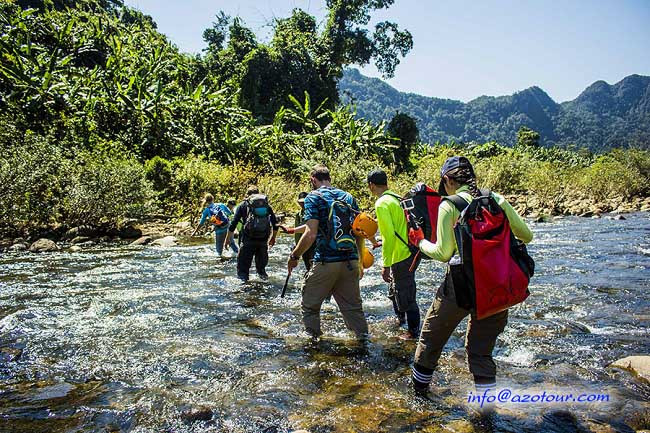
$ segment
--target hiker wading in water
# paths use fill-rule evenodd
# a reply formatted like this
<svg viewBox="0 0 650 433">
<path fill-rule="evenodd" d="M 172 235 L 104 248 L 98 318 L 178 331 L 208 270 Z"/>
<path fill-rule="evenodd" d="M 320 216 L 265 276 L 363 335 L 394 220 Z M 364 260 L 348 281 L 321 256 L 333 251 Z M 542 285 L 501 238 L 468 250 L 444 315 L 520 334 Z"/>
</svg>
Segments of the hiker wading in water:
<svg viewBox="0 0 650 433">
<path fill-rule="evenodd" d="M 299 258 L 316 242 L 313 265 L 306 275 L 303 288 L 301 305 L 303 320 L 306 330 L 311 336 L 317 338 L 321 336 L 320 311 L 323 302 L 330 294 L 334 297 L 347 327 L 354 332 L 358 340 L 366 340 L 368 336 L 368 327 L 362 306 L 359 284 L 359 280 L 363 275 L 363 270 L 360 264 L 359 256 L 364 240 L 353 235 L 352 224 L 359 209 L 356 200 L 348 193 L 331 186 L 330 172 L 326 166 L 318 165 L 311 171 L 310 182 L 314 190 L 305 197 L 305 231 L 288 259 L 288 269 L 290 273 L 298 264 Z"/>
<path fill-rule="evenodd" d="M 275 244 L 278 228 L 276 217 L 268 202 L 266 195 L 260 194 L 257 186 L 250 186 L 247 191 L 247 197 L 237 208 L 229 228 L 225 244 L 228 245 L 233 237 L 238 224 L 242 223 L 239 239 L 240 249 L 237 258 L 237 275 L 239 279 L 245 282 L 249 279 L 250 268 L 254 258 L 258 276 L 265 281 L 268 277 L 265 269 L 268 263 L 268 249 Z"/>
<path fill-rule="evenodd" d="M 407 324 L 408 332 L 400 336 L 401 339 L 412 340 L 418 338 L 420 325 L 420 311 L 416 299 L 416 290 L 415 271 L 419 263 L 407 242 L 408 234 L 406 217 L 400 203 L 401 198 L 389 189 L 387 183 L 387 174 L 381 170 L 376 170 L 368 174 L 367 180 L 369 189 L 373 195 L 379 197 L 375 204 L 377 220 L 382 240 L 382 258 L 383 264 L 382 277 L 385 282 L 389 284 L 389 296 L 400 325 Z"/>
<path fill-rule="evenodd" d="M 463 290 L 463 286 L 454 288 L 451 269 L 457 257 L 457 251 L 454 227 L 460 216 L 460 211 L 453 201 L 459 202 L 458 197 L 468 204 L 475 198 L 482 195 L 477 186 L 473 168 L 467 158 L 455 156 L 447 159 L 441 170 L 440 194 L 446 196 L 440 204 L 437 225 L 437 242 L 433 243 L 425 239 L 422 232 L 411 229 L 408 234 L 411 243 L 418 246 L 423 253 L 440 262 L 449 263 L 444 281 L 438 290 L 434 301 L 426 314 L 417 346 L 412 373 L 413 385 L 416 393 L 426 394 L 443 348 L 454 330 L 466 316 L 471 315 L 468 324 L 465 345 L 470 371 L 473 375 L 477 392 L 483 393 L 486 389 L 496 389 L 496 367 L 492 354 L 497 338 L 507 325 L 508 313 L 507 309 L 478 321 L 474 313 L 457 305 L 455 294 L 455 290 Z M 533 234 L 521 217 L 501 194 L 490 192 L 500 208 L 505 212 L 513 234 L 524 243 L 531 242 Z"/>
</svg>

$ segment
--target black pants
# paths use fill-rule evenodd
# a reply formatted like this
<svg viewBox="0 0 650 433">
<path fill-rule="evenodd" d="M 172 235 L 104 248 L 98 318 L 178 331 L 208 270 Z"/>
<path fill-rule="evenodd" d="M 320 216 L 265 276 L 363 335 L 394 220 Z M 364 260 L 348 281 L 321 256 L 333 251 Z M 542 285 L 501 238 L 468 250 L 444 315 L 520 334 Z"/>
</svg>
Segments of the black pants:
<svg viewBox="0 0 650 433">
<path fill-rule="evenodd" d="M 419 255 L 416 260 L 414 253 L 410 257 L 391 266 L 391 271 L 393 279 L 393 283 L 391 284 L 389 296 L 393 303 L 394 311 L 402 323 L 405 318 L 410 333 L 417 338 L 420 327 L 420 311 L 416 299 L 416 290 L 415 271 L 419 264 Z M 411 273 L 410 268 L 414 260 L 416 261 L 413 271 Z"/>
<path fill-rule="evenodd" d="M 237 258 L 237 270 L 238 278 L 245 280 L 249 280 L 249 274 L 253 259 L 254 257 L 257 274 L 264 277 L 267 275 L 265 269 L 268 263 L 268 243 L 266 239 L 258 240 L 243 238 L 241 242 L 240 249 Z"/>
</svg>

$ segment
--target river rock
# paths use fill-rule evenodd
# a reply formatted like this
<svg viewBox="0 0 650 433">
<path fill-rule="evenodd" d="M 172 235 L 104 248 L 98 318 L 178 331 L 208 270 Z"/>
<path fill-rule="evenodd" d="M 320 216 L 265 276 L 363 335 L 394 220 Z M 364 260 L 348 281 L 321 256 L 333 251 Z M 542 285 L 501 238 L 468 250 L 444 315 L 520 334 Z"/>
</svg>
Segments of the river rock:
<svg viewBox="0 0 650 433">
<path fill-rule="evenodd" d="M 594 215 L 590 217 L 593 219 L 600 219 L 601 217 L 602 216 L 598 214 L 594 214 Z"/>
<path fill-rule="evenodd" d="M 182 420 L 187 423 L 193 423 L 199 421 L 210 421 L 213 416 L 213 412 L 211 408 L 205 407 L 200 407 L 184 411 L 181 415 Z"/>
<path fill-rule="evenodd" d="M 111 237 L 109 236 L 103 236 L 99 238 L 98 241 L 102 243 L 107 243 L 111 241 Z"/>
<path fill-rule="evenodd" d="M 27 250 L 29 248 L 27 244 L 21 243 L 17 243 L 8 248 L 8 250 L 12 252 L 18 252 Z"/>
<path fill-rule="evenodd" d="M 91 240 L 91 238 L 86 236 L 77 236 L 71 240 L 71 244 L 75 245 L 76 244 L 81 244 Z"/>
<path fill-rule="evenodd" d="M 132 226 L 126 226 L 121 228 L 118 231 L 118 236 L 123 239 L 136 239 L 141 237 L 143 232 L 139 229 Z"/>
<path fill-rule="evenodd" d="M 130 245 L 135 246 L 141 245 L 145 245 L 150 243 L 153 241 L 152 237 L 148 236 L 143 236 L 139 238 L 131 243 Z"/>
<path fill-rule="evenodd" d="M 29 248 L 29 252 L 45 252 L 58 251 L 59 249 L 56 243 L 48 239 L 42 238 L 33 243 Z"/>
<path fill-rule="evenodd" d="M 152 245 L 155 246 L 165 247 L 169 247 L 177 245 L 177 238 L 173 236 L 166 236 L 164 237 L 156 240 L 152 242 Z"/>
<path fill-rule="evenodd" d="M 75 245 L 82 248 L 86 248 L 91 247 L 95 245 L 95 242 L 91 240 L 85 242 L 83 242 L 79 244 Z"/>
<path fill-rule="evenodd" d="M 633 373 L 639 377 L 646 382 L 650 383 L 650 356 L 646 355 L 642 355 L 640 356 L 629 356 L 618 360 L 610 364 L 610 367 L 615 367 L 627 370 Z"/>
<path fill-rule="evenodd" d="M 82 251 L 82 247 L 78 245 L 74 245 L 68 249 L 70 250 L 68 251 L 73 252 L 78 252 Z"/>
<path fill-rule="evenodd" d="M 595 214 L 591 211 L 587 211 L 580 214 L 579 217 L 591 217 Z"/>
<path fill-rule="evenodd" d="M 9 347 L 0 348 L 0 361 L 7 362 L 14 362 L 18 360 L 22 355 L 23 350 L 19 348 Z"/>
<path fill-rule="evenodd" d="M 78 237 L 82 237 L 91 238 L 95 237 L 99 234 L 99 230 L 94 227 L 86 225 L 76 227 L 72 228 L 64 234 L 64 239 L 74 239 Z"/>
<path fill-rule="evenodd" d="M 15 238 L 13 241 L 13 244 L 25 244 L 26 242 L 26 240 L 24 238 L 20 237 L 19 238 Z"/>
</svg>

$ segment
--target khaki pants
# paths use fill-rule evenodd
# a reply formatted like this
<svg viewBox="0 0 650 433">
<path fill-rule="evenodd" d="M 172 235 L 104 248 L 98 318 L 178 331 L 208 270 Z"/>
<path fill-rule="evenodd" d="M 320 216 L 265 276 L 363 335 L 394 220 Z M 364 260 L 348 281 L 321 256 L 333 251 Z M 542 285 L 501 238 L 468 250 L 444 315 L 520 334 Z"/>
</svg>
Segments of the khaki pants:
<svg viewBox="0 0 650 433">
<path fill-rule="evenodd" d="M 446 274 L 445 280 L 436 297 L 434 302 L 427 312 L 422 328 L 415 355 L 415 364 L 434 370 L 437 366 L 438 361 L 444 346 L 457 326 L 471 312 L 457 306 L 454 298 L 450 273 Z M 496 366 L 493 359 L 492 354 L 498 335 L 502 333 L 507 323 L 508 310 L 478 321 L 472 314 L 468 324 L 465 344 L 470 372 L 475 376 L 494 378 L 496 374 Z"/>
<path fill-rule="evenodd" d="M 357 338 L 363 339 L 367 338 L 368 327 L 362 307 L 359 285 L 359 277 L 358 260 L 329 263 L 315 262 L 305 278 L 302 294 L 302 307 L 303 322 L 308 333 L 314 336 L 322 335 L 320 323 L 320 311 L 322 303 L 328 296 L 332 295 L 337 303 L 347 327 L 356 334 Z"/>
</svg>

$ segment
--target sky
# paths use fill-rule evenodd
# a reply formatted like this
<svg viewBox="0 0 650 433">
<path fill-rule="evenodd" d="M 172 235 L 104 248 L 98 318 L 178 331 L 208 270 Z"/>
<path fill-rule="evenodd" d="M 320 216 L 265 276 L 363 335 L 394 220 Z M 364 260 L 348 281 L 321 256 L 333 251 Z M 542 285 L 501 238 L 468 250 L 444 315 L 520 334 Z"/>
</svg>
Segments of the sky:
<svg viewBox="0 0 650 433">
<path fill-rule="evenodd" d="M 482 95 L 497 96 L 510 94 L 535 85 L 541 87 L 557 102 L 572 100 L 597 79 L 613 84 L 631 74 L 650 75 L 650 0 L 454 0 L 440 1 L 418 0 L 397 0 L 388 10 L 375 11 L 372 24 L 390 19 L 413 34 L 414 47 L 398 67 L 394 77 L 386 81 L 400 91 L 467 102 Z M 270 39 L 272 18 L 287 17 L 295 7 L 313 14 L 322 25 L 327 12 L 324 0 L 183 0 L 125 0 L 126 4 L 152 16 L 161 31 L 184 52 L 200 53 L 205 46 L 202 35 L 204 29 L 211 26 L 217 12 L 222 10 L 228 15 L 241 17 L 247 26 L 253 30 L 262 42 Z M 373 65 L 360 68 L 364 75 L 382 78 Z"/>
</svg>

